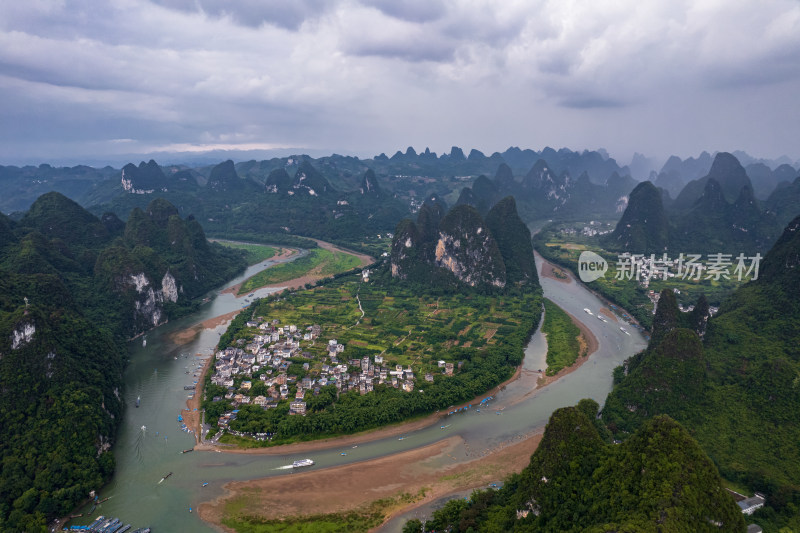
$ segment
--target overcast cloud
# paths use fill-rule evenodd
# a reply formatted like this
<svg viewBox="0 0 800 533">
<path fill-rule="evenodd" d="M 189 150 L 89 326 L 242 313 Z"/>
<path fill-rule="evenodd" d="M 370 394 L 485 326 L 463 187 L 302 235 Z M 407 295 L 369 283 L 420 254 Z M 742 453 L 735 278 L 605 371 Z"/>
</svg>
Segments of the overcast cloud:
<svg viewBox="0 0 800 533">
<path fill-rule="evenodd" d="M 0 3 L 0 164 L 175 149 L 285 147 L 368 156 L 412 146 L 442 152 L 454 145 L 489 153 L 513 146 L 536 149 L 565 146 L 576 150 L 604 147 L 624 163 L 635 150 L 650 155 L 696 155 L 703 150 L 745 150 L 756 156 L 800 158 L 800 3 L 796 0 L 722 1 L 502 0 L 249 0 L 232 2 L 224 0 L 30 0 Z"/>
</svg>

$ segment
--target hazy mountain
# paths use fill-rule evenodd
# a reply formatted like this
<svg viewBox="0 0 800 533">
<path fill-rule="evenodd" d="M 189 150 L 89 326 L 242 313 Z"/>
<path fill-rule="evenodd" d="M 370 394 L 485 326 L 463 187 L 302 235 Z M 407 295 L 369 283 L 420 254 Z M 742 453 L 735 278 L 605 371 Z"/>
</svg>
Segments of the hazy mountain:
<svg viewBox="0 0 800 533">
<path fill-rule="evenodd" d="M 275 194 L 280 193 L 286 193 L 291 187 L 292 183 L 292 179 L 283 167 L 271 171 L 269 174 L 265 183 L 266 192 Z"/>
<path fill-rule="evenodd" d="M 772 193 L 765 203 L 770 210 L 775 213 L 780 224 L 785 224 L 800 213 L 800 175 L 790 184 L 786 184 Z"/>
<path fill-rule="evenodd" d="M 326 178 L 308 161 L 303 161 L 295 174 L 294 178 L 291 185 L 291 193 L 296 194 L 307 194 L 311 196 L 323 196 L 335 192 Z"/>
<path fill-rule="evenodd" d="M 210 173 L 206 186 L 209 189 L 216 192 L 235 192 L 250 191 L 255 192 L 257 188 L 255 183 L 247 179 L 242 179 L 236 172 L 234 164 L 232 160 L 227 160 L 213 167 Z"/>
<path fill-rule="evenodd" d="M 380 197 L 382 194 L 375 173 L 369 168 L 364 174 L 361 186 L 359 190 L 362 195 L 370 196 L 376 198 Z"/>
<path fill-rule="evenodd" d="M 605 245 L 611 249 L 643 254 L 662 253 L 668 248 L 670 231 L 668 219 L 662 204 L 661 193 L 651 182 L 645 181 L 636 186 L 629 196 L 627 207 L 613 232 L 604 239 Z"/>
<path fill-rule="evenodd" d="M 671 242 L 672 249 L 689 250 L 712 253 L 733 253 L 762 251 L 767 250 L 779 233 L 780 227 L 774 214 L 762 210 L 749 184 L 744 185 L 733 203 L 729 203 L 725 196 L 722 186 L 712 177 L 705 181 L 705 188 L 702 195 L 689 210 L 680 215 L 675 215 L 675 228 L 672 233 Z"/>
<path fill-rule="evenodd" d="M 725 152 L 720 152 L 715 157 L 708 174 L 701 178 L 690 181 L 676 197 L 674 207 L 677 211 L 691 208 L 703 192 L 709 179 L 715 179 L 720 186 L 723 194 L 728 202 L 735 201 L 743 186 L 753 187 L 744 168 L 734 156 Z"/>
</svg>

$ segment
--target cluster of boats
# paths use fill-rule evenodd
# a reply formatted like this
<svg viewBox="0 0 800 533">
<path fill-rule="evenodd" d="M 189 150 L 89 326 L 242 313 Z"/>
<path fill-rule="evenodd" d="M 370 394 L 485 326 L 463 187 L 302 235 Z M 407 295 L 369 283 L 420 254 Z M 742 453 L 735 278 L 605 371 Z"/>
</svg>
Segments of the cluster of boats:
<svg viewBox="0 0 800 533">
<path fill-rule="evenodd" d="M 606 318 L 602 316 L 599 312 L 595 315 L 588 308 L 584 308 L 584 311 L 588 314 L 592 316 L 595 316 L 600 320 L 605 323 L 609 322 Z M 630 334 L 625 328 L 620 326 L 619 329 L 625 334 L 630 336 Z M 635 323 L 632 327 L 637 327 Z"/>
<path fill-rule="evenodd" d="M 107 518 L 101 515 L 96 518 L 95 521 L 88 525 L 76 526 L 72 526 L 66 531 L 85 531 L 101 533 L 150 533 L 151 531 L 150 527 L 140 528 L 130 531 L 132 526 L 129 524 L 125 524 L 117 518 Z"/>
</svg>

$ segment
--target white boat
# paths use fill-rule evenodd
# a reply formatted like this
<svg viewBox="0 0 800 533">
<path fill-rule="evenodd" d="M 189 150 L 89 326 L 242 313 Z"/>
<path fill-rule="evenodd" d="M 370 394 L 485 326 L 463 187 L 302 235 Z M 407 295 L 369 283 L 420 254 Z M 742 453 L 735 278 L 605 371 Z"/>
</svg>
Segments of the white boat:
<svg viewBox="0 0 800 533">
<path fill-rule="evenodd" d="M 296 468 L 310 466 L 314 465 L 315 463 L 313 460 L 309 459 L 301 459 L 303 460 L 298 460 L 293 462 L 292 465 L 293 468 Z"/>
<path fill-rule="evenodd" d="M 584 308 L 584 311 L 588 314 L 594 316 L 592 312 L 587 308 Z"/>
</svg>

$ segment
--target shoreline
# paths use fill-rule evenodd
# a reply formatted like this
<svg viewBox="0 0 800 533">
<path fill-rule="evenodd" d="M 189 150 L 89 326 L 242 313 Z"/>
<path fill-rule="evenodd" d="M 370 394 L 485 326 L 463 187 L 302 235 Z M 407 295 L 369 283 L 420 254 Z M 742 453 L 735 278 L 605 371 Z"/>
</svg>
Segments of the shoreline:
<svg viewBox="0 0 800 533">
<path fill-rule="evenodd" d="M 299 253 L 299 249 L 295 248 L 290 248 L 279 248 L 279 252 L 271 257 L 264 259 L 263 261 L 288 259 Z M 243 294 L 242 295 L 238 294 L 240 288 L 243 282 L 224 288 L 219 294 L 232 294 L 238 299 L 247 296 Z"/>
<path fill-rule="evenodd" d="M 534 248 L 534 256 L 541 260 L 543 265 L 549 265 L 563 271 L 568 277 L 568 282 L 575 282 L 579 284 L 602 302 L 608 307 L 614 307 L 624 311 L 624 308 L 614 302 L 609 298 L 594 289 L 589 285 L 577 279 L 572 271 L 568 268 L 547 260 Z M 626 311 L 627 320 L 622 317 L 613 316 L 615 321 L 619 323 L 619 318 L 623 318 L 624 321 L 643 329 L 639 330 L 643 333 L 647 331 L 635 317 Z M 614 315 L 609 308 L 608 312 Z"/>
<path fill-rule="evenodd" d="M 429 445 L 382 457 L 293 475 L 290 489 L 281 476 L 225 483 L 223 494 L 214 500 L 201 503 L 198 510 L 203 520 L 224 531 L 235 531 L 221 524 L 226 503 L 232 500 L 245 504 L 248 513 L 268 519 L 346 512 L 361 509 L 382 498 L 396 497 L 403 493 L 417 494 L 419 490 L 425 489 L 425 496 L 407 503 L 392 505 L 381 523 L 369 531 L 377 531 L 392 519 L 431 502 L 465 490 L 478 489 L 522 470 L 529 463 L 530 455 L 538 448 L 545 427 L 539 427 L 524 435 L 520 435 L 491 449 L 472 452 L 459 436 L 448 437 Z M 419 420 L 353 435 L 259 449 L 235 450 L 200 444 L 195 450 L 264 454 L 298 453 L 356 444 L 400 434 L 424 427 L 446 415 L 435 413 Z M 510 405 L 522 400 L 537 389 L 542 388 L 573 372 L 583 365 L 599 347 L 599 341 L 583 322 L 568 313 L 586 340 L 586 353 L 571 366 L 563 369 L 553 376 L 541 374 L 533 389 Z M 466 456 L 477 455 L 473 460 L 441 466 L 448 458 L 454 460 L 455 440 L 464 448 Z M 521 377 L 523 370 L 520 364 L 512 377 L 479 397 L 492 395 Z M 330 492 L 330 487 L 338 487 L 335 495 Z M 340 494 L 348 495 L 342 502 Z"/>
<path fill-rule="evenodd" d="M 220 524 L 226 502 L 236 499 L 238 504 L 243 499 L 254 508 L 249 512 L 269 519 L 343 512 L 358 509 L 382 498 L 393 497 L 405 492 L 415 494 L 423 487 L 427 490 L 422 498 L 390 508 L 381 524 L 370 531 L 376 531 L 394 517 L 453 493 L 485 486 L 525 467 L 540 441 L 544 430 L 542 426 L 523 436 L 518 436 L 519 442 L 508 442 L 483 451 L 480 456 L 461 463 L 436 467 L 430 463 L 445 456 L 456 459 L 444 451 L 455 446 L 453 439 L 462 440 L 455 435 L 427 446 L 374 459 L 292 475 L 292 489 L 288 491 L 281 476 L 225 483 L 223 495 L 210 502 L 201 503 L 198 510 L 203 520 L 225 531 L 234 531 Z M 357 444 L 394 436 L 432 425 L 447 415 L 438 411 L 421 419 L 366 431 L 358 434 L 256 449 L 229 449 L 200 442 L 194 450 L 250 454 L 272 454 L 301 453 Z M 567 313 L 581 332 L 585 353 L 571 366 L 563 369 L 553 376 L 546 376 L 542 371 L 532 389 L 516 401 L 520 401 L 538 389 L 546 386 L 577 370 L 599 347 L 599 341 L 587 326 L 574 315 Z M 464 405 L 494 394 L 523 375 L 523 367 L 519 365 L 511 378 Z M 350 494 L 345 501 L 339 501 L 328 492 L 332 486 L 352 486 L 355 491 L 337 490 L 337 494 Z M 196 436 L 200 441 L 199 416 Z M 572 281 L 555 278 L 564 284 Z M 201 374 L 203 380 L 208 363 Z M 264 505 L 267 498 L 270 506 Z"/>
<path fill-rule="evenodd" d="M 375 531 L 394 517 L 458 491 L 484 487 L 524 468 L 543 436 L 543 427 L 526 434 L 518 436 L 478 455 L 471 451 L 460 436 L 451 436 L 426 446 L 375 459 L 313 471 L 292 474 L 290 485 L 282 476 L 225 483 L 223 494 L 214 500 L 201 503 L 198 510 L 203 520 L 224 531 L 234 531 L 220 523 L 226 503 L 237 498 L 237 506 L 242 505 L 241 513 L 271 519 L 343 512 L 361 509 L 380 499 L 396 497 L 401 494 L 418 494 L 421 489 L 425 490 L 424 496 L 409 503 L 394 503 L 380 524 L 369 531 Z M 460 463 L 455 463 L 454 453 L 476 457 Z M 267 498 L 270 505 L 262 505 Z"/>
<path fill-rule="evenodd" d="M 332 276 L 325 276 L 309 273 L 302 276 L 282 282 L 268 284 L 252 289 L 257 290 L 264 288 L 283 288 L 293 290 L 303 288 L 307 283 L 312 283 Z M 316 239 L 311 239 L 318 243 L 319 247 L 329 251 L 335 251 L 355 256 L 361 263 L 358 268 L 362 268 L 375 262 L 375 258 L 367 255 L 347 250 L 330 243 Z M 243 282 L 224 289 L 221 293 L 232 293 L 237 299 L 246 295 L 238 295 L 238 293 Z M 298 250 L 292 248 L 293 254 L 286 257 L 291 257 Z M 282 258 L 277 256 L 269 259 Z"/>
<path fill-rule="evenodd" d="M 362 431 L 354 434 L 328 437 L 323 439 L 308 441 L 304 441 L 267 447 L 242 449 L 210 444 L 201 441 L 193 448 L 197 451 L 201 451 L 259 455 L 279 455 L 323 450 L 343 446 L 352 446 L 400 435 L 435 425 L 439 419 L 446 417 L 446 413 L 438 411 L 414 420 L 400 422 L 387 426 Z M 521 364 L 510 378 L 482 394 L 455 407 L 459 408 L 478 401 L 484 397 L 491 396 L 521 377 L 522 369 Z M 211 364 L 207 364 L 198 380 L 204 380 L 206 371 Z M 196 429 L 198 436 L 201 429 L 198 425 Z"/>
</svg>

